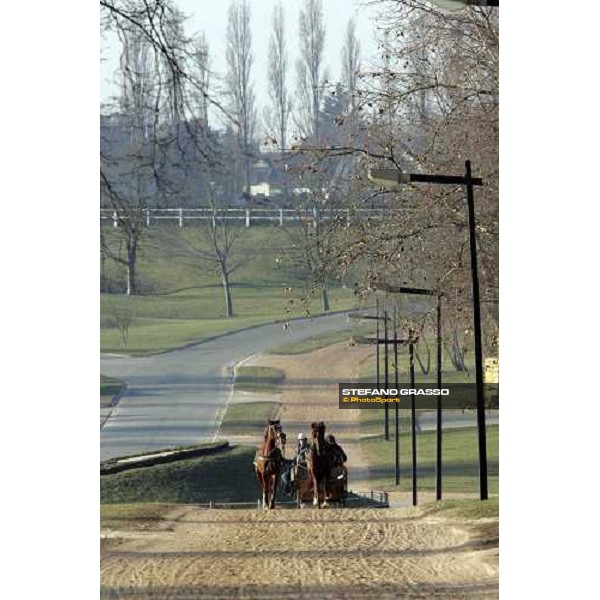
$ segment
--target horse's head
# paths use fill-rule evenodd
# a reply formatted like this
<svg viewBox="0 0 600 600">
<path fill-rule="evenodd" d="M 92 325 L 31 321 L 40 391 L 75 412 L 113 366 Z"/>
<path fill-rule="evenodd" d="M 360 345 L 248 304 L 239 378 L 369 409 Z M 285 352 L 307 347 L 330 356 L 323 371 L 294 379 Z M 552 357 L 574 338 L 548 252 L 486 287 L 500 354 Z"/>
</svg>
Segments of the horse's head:
<svg viewBox="0 0 600 600">
<path fill-rule="evenodd" d="M 284 432 L 280 430 L 279 433 L 277 443 L 278 441 L 278 446 L 280 447 L 283 454 L 285 454 L 285 447 L 287 438 L 285 433 Z"/>
<path fill-rule="evenodd" d="M 312 422 L 311 425 L 311 430 L 313 443 L 312 446 L 315 452 L 319 455 L 323 453 L 325 449 L 325 442 L 324 438 L 326 427 L 324 422 Z"/>
<path fill-rule="evenodd" d="M 279 447 L 284 452 L 286 440 L 286 435 L 283 431 L 279 420 L 273 420 L 269 419 L 264 435 L 263 455 L 268 455 L 275 447 Z"/>
</svg>

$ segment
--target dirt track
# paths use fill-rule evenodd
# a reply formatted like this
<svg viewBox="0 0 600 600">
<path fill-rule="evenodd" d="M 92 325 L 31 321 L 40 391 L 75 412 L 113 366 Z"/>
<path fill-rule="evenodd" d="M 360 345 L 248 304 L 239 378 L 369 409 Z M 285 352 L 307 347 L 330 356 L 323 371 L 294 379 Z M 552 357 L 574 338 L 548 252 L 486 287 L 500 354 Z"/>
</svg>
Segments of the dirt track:
<svg viewBox="0 0 600 600">
<path fill-rule="evenodd" d="M 338 382 L 357 379 L 363 361 L 372 359 L 372 351 L 369 347 L 361 346 L 350 347 L 347 342 L 342 342 L 301 355 L 258 355 L 246 365 L 275 367 L 286 372 L 286 378 L 281 395 L 256 394 L 257 399 L 281 401 L 283 405 L 280 417 L 285 430 L 292 437 L 294 447 L 296 434 L 301 431 L 309 434 L 311 421 L 324 421 L 327 425 L 327 432 L 335 434 L 347 453 L 351 467 L 351 487 L 356 490 L 369 489 L 368 480 L 368 466 L 364 460 L 358 442 L 360 435 L 360 410 L 339 410 L 338 405 Z M 255 443 L 260 442 L 260 436 L 256 437 Z"/>
<path fill-rule="evenodd" d="M 102 598 L 148 600 L 237 599 L 256 600 L 339 599 L 444 598 L 498 598 L 497 544 L 484 545 L 469 522 L 446 520 L 424 514 L 426 509 L 405 509 L 255 510 L 204 510 L 191 506 L 176 507 L 161 521 L 103 532 L 101 566 Z M 337 381 L 357 377 L 361 362 L 369 358 L 369 348 L 350 348 L 343 343 L 302 355 L 294 356 L 258 356 L 248 364 L 278 367 L 286 371 L 281 419 L 287 432 L 308 431 L 311 420 L 324 420 L 349 454 L 351 488 L 368 487 L 368 467 L 360 452 L 359 410 L 340 410 L 337 406 Z"/>
<path fill-rule="evenodd" d="M 292 599 L 433 598 L 497 598 L 497 548 L 484 547 L 464 524 L 423 516 L 420 511 L 385 509 L 307 510 L 203 510 L 192 506 L 174 509 L 155 529 L 105 532 L 102 547 L 101 573 L 102 597 L 165 600 L 238 598 L 243 599 Z"/>
</svg>

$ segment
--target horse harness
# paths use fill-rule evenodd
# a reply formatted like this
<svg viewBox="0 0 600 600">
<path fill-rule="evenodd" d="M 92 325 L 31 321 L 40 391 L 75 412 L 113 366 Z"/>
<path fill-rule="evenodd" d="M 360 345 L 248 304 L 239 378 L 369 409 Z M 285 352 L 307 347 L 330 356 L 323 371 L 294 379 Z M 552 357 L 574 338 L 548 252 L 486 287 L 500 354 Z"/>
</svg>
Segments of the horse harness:
<svg viewBox="0 0 600 600">
<path fill-rule="evenodd" d="M 266 467 L 270 462 L 281 463 L 283 460 L 283 454 L 280 446 L 282 443 L 281 435 L 286 435 L 282 434 L 282 430 L 280 425 L 269 424 L 268 428 L 274 432 L 275 436 L 275 446 L 267 456 L 261 454 L 256 456 L 253 463 L 256 468 L 259 462 L 267 463 Z"/>
</svg>

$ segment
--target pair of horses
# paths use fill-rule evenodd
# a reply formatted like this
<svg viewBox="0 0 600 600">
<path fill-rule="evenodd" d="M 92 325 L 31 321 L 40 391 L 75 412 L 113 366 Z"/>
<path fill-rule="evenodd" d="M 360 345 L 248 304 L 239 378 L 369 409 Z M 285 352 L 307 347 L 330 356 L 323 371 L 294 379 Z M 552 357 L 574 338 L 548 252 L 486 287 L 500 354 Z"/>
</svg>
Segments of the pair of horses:
<svg viewBox="0 0 600 600">
<path fill-rule="evenodd" d="M 269 420 L 264 435 L 263 443 L 260 451 L 256 456 L 254 464 L 258 481 L 262 489 L 262 502 L 263 508 L 273 509 L 279 480 L 282 469 L 286 461 L 284 457 L 285 451 L 286 435 L 283 431 L 279 420 Z M 318 508 L 327 506 L 327 487 L 332 464 L 332 458 L 325 440 L 325 433 L 326 425 L 322 422 L 313 422 L 311 426 L 312 442 L 307 458 L 307 468 L 313 484 L 313 505 Z M 323 498 L 323 504 L 319 502 L 319 497 Z"/>
</svg>

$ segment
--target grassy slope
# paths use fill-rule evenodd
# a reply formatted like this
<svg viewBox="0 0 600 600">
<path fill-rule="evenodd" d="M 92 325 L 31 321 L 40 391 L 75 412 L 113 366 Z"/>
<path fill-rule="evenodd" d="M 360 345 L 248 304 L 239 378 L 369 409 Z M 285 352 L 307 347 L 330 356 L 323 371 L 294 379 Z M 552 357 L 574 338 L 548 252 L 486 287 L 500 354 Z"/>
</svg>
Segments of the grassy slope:
<svg viewBox="0 0 600 600">
<path fill-rule="evenodd" d="M 255 435 L 260 436 L 263 432 L 268 419 L 275 418 L 281 407 L 281 403 L 277 402 L 246 402 L 242 403 L 229 405 L 221 426 L 220 435 L 227 437 L 231 435 Z"/>
<path fill-rule="evenodd" d="M 235 389 L 239 391 L 263 391 L 276 392 L 284 382 L 285 374 L 283 370 L 271 367 L 265 367 L 251 366 L 249 367 L 239 367 L 236 369 L 235 382 Z"/>
<path fill-rule="evenodd" d="M 446 491 L 465 492 L 476 492 L 478 488 L 477 432 L 476 427 L 443 431 L 443 486 Z M 385 441 L 382 436 L 368 438 L 361 440 L 361 446 L 370 465 L 371 481 L 372 486 L 390 491 L 396 489 L 394 478 L 394 440 L 392 435 L 389 441 Z M 418 489 L 431 490 L 435 489 L 435 431 L 418 433 L 417 440 Z M 489 478 L 489 489 L 492 494 L 498 493 L 499 451 L 498 446 L 499 426 L 489 426 L 487 430 Z M 405 433 L 400 435 L 401 490 L 410 490 L 412 457 L 411 450 L 411 438 L 406 427 L 402 427 Z"/>
<path fill-rule="evenodd" d="M 258 496 L 258 487 L 252 464 L 256 449 L 245 447 L 235 447 L 227 451 L 211 456 L 201 457 L 109 475 L 102 476 L 100 481 L 101 503 L 136 503 L 145 502 L 178 503 L 229 502 L 254 502 Z"/>
<path fill-rule="evenodd" d="M 149 523 L 156 523 L 162 521 L 166 513 L 173 508 L 170 504 L 153 504 L 137 503 L 135 504 L 105 504 L 100 506 L 100 521 L 101 527 L 117 529 L 122 528 L 143 528 L 147 527 Z"/>
<path fill-rule="evenodd" d="M 280 354 L 291 355 L 307 353 L 337 343 L 344 341 L 348 343 L 352 341 L 356 343 L 364 337 L 372 335 L 371 329 L 363 325 L 350 324 L 344 330 L 319 334 L 297 342 L 290 342 L 277 347 L 271 350 L 269 354 Z"/>
<path fill-rule="evenodd" d="M 467 355 L 466 363 L 469 373 L 456 371 L 446 351 L 442 355 L 442 383 L 474 383 L 474 370 L 473 355 Z M 383 410 L 361 410 L 361 428 L 364 434 L 378 433 L 382 430 L 383 416 Z M 428 339 L 431 355 L 429 373 L 424 374 L 415 360 L 415 382 L 420 383 L 427 382 L 436 383 L 436 356 L 435 339 L 430 337 Z M 409 365 L 408 348 L 398 346 L 399 382 L 406 383 L 409 379 L 408 371 Z M 373 358 L 364 362 L 361 367 L 360 376 L 361 381 L 376 381 L 376 366 L 373 352 Z M 393 348 L 390 346 L 388 376 L 390 385 L 393 385 L 395 381 Z M 410 417 L 406 411 L 400 411 L 400 428 L 406 430 L 410 425 Z M 381 348 L 380 357 L 380 384 L 384 384 L 385 362 L 383 348 Z M 420 347 L 422 361 L 426 364 L 427 351 L 423 343 Z M 393 427 L 393 412 L 390 412 L 390 427 Z"/>
<path fill-rule="evenodd" d="M 161 228 L 157 230 L 150 230 L 143 242 L 138 264 L 138 277 L 143 295 L 129 298 L 121 294 L 101 294 L 101 349 L 106 352 L 117 352 L 135 354 L 149 354 L 201 340 L 206 337 L 269 321 L 306 315 L 307 308 L 312 315 L 320 312 L 319 293 L 312 295 L 303 288 L 303 274 L 285 260 L 276 263 L 276 257 L 285 256 L 291 242 L 288 231 L 273 227 L 254 227 L 242 230 L 232 259 L 243 262 L 231 277 L 234 317 L 229 319 L 225 318 L 224 298 L 219 278 L 215 272 L 173 249 L 184 239 L 200 245 L 203 239 L 196 228 Z M 341 310 L 355 306 L 355 297 L 351 290 L 332 285 L 330 291 L 331 310 Z M 116 312 L 129 313 L 133 319 L 129 329 L 128 345 L 123 345 L 118 329 L 113 325 Z M 113 283 L 123 284 L 125 273 L 116 263 L 106 260 L 104 266 L 104 275 Z M 112 228 L 105 228 L 108 244 L 118 253 L 119 243 Z M 284 288 L 292 288 L 292 294 L 284 292 Z"/>
<path fill-rule="evenodd" d="M 430 506 L 428 510 L 428 514 L 438 514 L 445 517 L 457 517 L 471 520 L 482 519 L 490 519 L 499 517 L 499 496 L 491 497 L 487 502 L 482 502 L 478 499 L 461 499 L 445 500 Z"/>
</svg>

